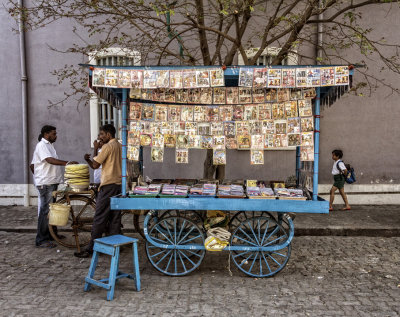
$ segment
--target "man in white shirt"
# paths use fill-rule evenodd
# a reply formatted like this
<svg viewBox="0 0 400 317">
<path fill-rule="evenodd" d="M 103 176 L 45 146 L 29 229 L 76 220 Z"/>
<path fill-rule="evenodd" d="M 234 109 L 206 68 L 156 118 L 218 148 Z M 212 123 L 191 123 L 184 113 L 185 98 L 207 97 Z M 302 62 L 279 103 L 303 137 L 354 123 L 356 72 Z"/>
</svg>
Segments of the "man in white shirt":
<svg viewBox="0 0 400 317">
<path fill-rule="evenodd" d="M 73 161 L 72 162 L 60 160 L 53 145 L 57 138 L 56 128 L 52 126 L 46 125 L 42 127 L 39 137 L 40 141 L 36 146 L 31 164 L 34 166 L 34 180 L 40 196 L 40 208 L 38 222 L 36 241 L 36 246 L 51 248 L 56 246 L 51 242 L 51 238 L 48 226 L 48 220 L 49 204 L 52 199 L 52 192 L 57 190 L 58 184 L 63 183 L 63 172 L 61 166 L 64 166 L 68 164 L 77 164 L 77 162 Z"/>
</svg>

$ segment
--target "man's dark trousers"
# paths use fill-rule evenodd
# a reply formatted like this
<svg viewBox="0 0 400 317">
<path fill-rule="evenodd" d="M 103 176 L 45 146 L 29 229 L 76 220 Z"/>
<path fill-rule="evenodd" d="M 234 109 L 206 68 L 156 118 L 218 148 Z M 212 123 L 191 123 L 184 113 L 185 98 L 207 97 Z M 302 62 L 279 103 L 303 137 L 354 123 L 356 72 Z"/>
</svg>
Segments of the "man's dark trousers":
<svg viewBox="0 0 400 317">
<path fill-rule="evenodd" d="M 101 187 L 96 200 L 96 209 L 93 221 L 90 244 L 85 249 L 91 252 L 93 249 L 95 239 L 101 238 L 103 234 L 107 232 L 109 235 L 120 234 L 121 232 L 121 212 L 111 210 L 110 205 L 110 198 L 117 195 L 121 194 L 121 185 L 113 184 L 109 184 Z"/>
</svg>

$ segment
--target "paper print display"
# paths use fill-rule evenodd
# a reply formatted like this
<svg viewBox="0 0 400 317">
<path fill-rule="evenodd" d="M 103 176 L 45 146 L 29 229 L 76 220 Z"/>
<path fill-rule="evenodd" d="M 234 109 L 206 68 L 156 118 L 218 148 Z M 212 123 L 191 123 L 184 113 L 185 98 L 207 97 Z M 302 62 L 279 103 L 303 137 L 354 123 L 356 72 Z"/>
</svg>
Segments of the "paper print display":
<svg viewBox="0 0 400 317">
<path fill-rule="evenodd" d="M 225 136 L 221 135 L 216 135 L 214 136 L 213 137 L 213 148 L 216 149 L 225 149 Z"/>
<path fill-rule="evenodd" d="M 201 136 L 201 148 L 204 149 L 212 149 L 213 147 L 213 137 L 208 135 L 205 135 Z"/>
<path fill-rule="evenodd" d="M 120 69 L 118 72 L 118 87 L 125 88 L 131 88 L 131 81 L 132 83 L 131 75 L 131 71 L 129 70 Z"/>
<path fill-rule="evenodd" d="M 108 87 L 114 88 L 118 87 L 118 71 L 117 69 L 113 69 L 107 68 L 106 71 L 105 82 L 105 86 Z"/>
<path fill-rule="evenodd" d="M 202 122 L 206 121 L 207 109 L 205 106 L 194 106 L 194 121 L 197 122 Z"/>
<path fill-rule="evenodd" d="M 224 78 L 224 72 L 222 68 L 217 68 L 215 69 L 211 69 L 210 72 L 210 81 L 211 87 L 218 87 L 223 86 L 225 85 Z"/>
<path fill-rule="evenodd" d="M 311 100 L 305 99 L 301 100 L 299 100 L 298 103 L 299 116 L 303 117 L 312 116 L 312 105 Z"/>
<path fill-rule="evenodd" d="M 152 146 L 154 147 L 163 148 L 164 146 L 164 135 L 160 134 L 153 134 L 152 139 Z"/>
<path fill-rule="evenodd" d="M 226 163 L 226 150 L 224 149 L 214 149 L 213 152 L 213 165 L 225 165 Z"/>
<path fill-rule="evenodd" d="M 189 135 L 188 138 L 188 147 L 190 148 L 197 149 L 201 149 L 201 136 L 199 135 Z"/>
<path fill-rule="evenodd" d="M 164 148 L 154 147 L 154 145 L 151 149 L 151 161 L 154 162 L 163 162 L 164 152 Z"/>
<path fill-rule="evenodd" d="M 207 109 L 206 121 L 210 122 L 214 122 L 219 121 L 219 107 L 215 106 L 208 106 Z"/>
<path fill-rule="evenodd" d="M 304 146 L 313 146 L 313 132 L 302 132 L 301 135 L 301 145 Z"/>
<path fill-rule="evenodd" d="M 262 122 L 262 134 L 266 135 L 269 134 L 273 134 L 275 130 L 274 121 L 275 120 L 265 120 L 263 121 Z"/>
<path fill-rule="evenodd" d="M 335 85 L 348 85 L 349 83 L 349 70 L 348 66 L 338 66 L 336 67 L 335 68 Z"/>
<path fill-rule="evenodd" d="M 246 121 L 240 121 L 236 122 L 236 131 L 237 135 L 246 134 L 250 134 L 250 123 Z"/>
<path fill-rule="evenodd" d="M 176 122 L 181 121 L 181 106 L 171 105 L 168 108 L 168 120 L 171 121 Z"/>
<path fill-rule="evenodd" d="M 320 68 L 307 68 L 307 87 L 317 87 L 321 85 L 321 77 Z"/>
<path fill-rule="evenodd" d="M 272 115 L 271 110 L 271 104 L 260 104 L 258 107 L 258 116 L 259 120 L 267 120 L 271 119 Z"/>
<path fill-rule="evenodd" d="M 301 131 L 304 132 L 312 132 L 314 130 L 313 123 L 313 117 L 302 117 L 301 120 Z"/>
<path fill-rule="evenodd" d="M 289 101 L 290 99 L 290 90 L 286 88 L 282 89 L 278 89 L 277 96 L 277 102 L 282 102 Z"/>
<path fill-rule="evenodd" d="M 176 149 L 175 154 L 175 162 L 178 163 L 188 164 L 189 162 L 189 154 L 188 149 Z"/>
<path fill-rule="evenodd" d="M 176 89 L 175 92 L 175 99 L 177 103 L 187 103 L 188 101 L 188 90 L 186 89 Z"/>
<path fill-rule="evenodd" d="M 142 104 L 138 103 L 131 102 L 130 104 L 129 119 L 137 121 L 141 119 L 142 109 Z"/>
<path fill-rule="evenodd" d="M 170 81 L 169 79 L 170 84 L 170 88 L 183 88 L 183 78 L 182 71 L 178 70 L 171 70 L 170 73 Z"/>
<path fill-rule="evenodd" d="M 247 134 L 243 135 L 238 135 L 237 138 L 238 149 L 247 149 L 247 150 L 251 148 L 251 136 Z"/>
<path fill-rule="evenodd" d="M 210 87 L 210 82 L 209 71 L 205 69 L 201 70 L 197 70 L 196 72 L 196 75 L 197 87 L 201 88 L 202 87 Z"/>
<path fill-rule="evenodd" d="M 142 120 L 154 121 L 155 113 L 155 106 L 152 104 L 143 104 L 142 107 Z"/>
<path fill-rule="evenodd" d="M 168 107 L 166 106 L 160 105 L 156 105 L 155 108 L 155 121 L 168 121 Z"/>
<path fill-rule="evenodd" d="M 231 121 L 233 117 L 233 107 L 231 106 L 220 106 L 219 109 L 219 116 L 221 121 Z"/>
<path fill-rule="evenodd" d="M 151 146 L 152 142 L 152 134 L 150 134 L 142 133 L 140 137 L 140 145 L 143 146 Z"/>
<path fill-rule="evenodd" d="M 251 149 L 257 150 L 261 150 L 264 149 L 264 135 L 260 134 L 261 135 L 251 135 Z"/>
<path fill-rule="evenodd" d="M 312 146 L 301 146 L 300 151 L 300 160 L 303 161 L 314 161 L 314 147 Z"/>
<path fill-rule="evenodd" d="M 140 132 L 134 131 L 128 131 L 128 144 L 132 146 L 136 146 L 136 147 L 140 146 Z"/>
<path fill-rule="evenodd" d="M 247 121 L 256 120 L 258 119 L 258 106 L 256 105 L 245 105 L 244 107 L 243 120 Z"/>
<path fill-rule="evenodd" d="M 251 150 L 250 153 L 250 157 L 251 165 L 260 165 L 264 164 L 264 151 L 262 150 Z"/>
<path fill-rule="evenodd" d="M 260 88 L 254 89 L 253 87 L 252 95 L 253 99 L 253 103 L 264 103 L 265 101 L 265 92 L 264 88 Z"/>
<path fill-rule="evenodd" d="M 277 100 L 277 89 L 267 89 L 265 94 L 265 98 L 266 102 L 270 102 L 270 103 L 278 101 Z"/>
<path fill-rule="evenodd" d="M 165 134 L 164 137 L 164 143 L 165 147 L 167 147 L 171 148 L 176 146 L 176 135 L 174 134 Z"/>
<path fill-rule="evenodd" d="M 139 70 L 131 70 L 131 87 L 136 89 L 144 87 L 143 86 L 143 71 Z"/>
<path fill-rule="evenodd" d="M 307 87 L 307 69 L 305 68 L 297 68 L 296 71 L 296 87 L 300 88 Z"/>
<path fill-rule="evenodd" d="M 233 108 L 233 120 L 235 121 L 239 121 L 243 120 L 243 106 L 241 105 L 234 105 Z"/>
<path fill-rule="evenodd" d="M 183 87 L 186 88 L 196 88 L 197 86 L 196 71 L 192 70 L 184 70 L 183 73 Z"/>
<path fill-rule="evenodd" d="M 201 135 L 211 135 L 211 127 L 210 123 L 206 122 L 202 123 L 198 123 L 198 134 Z"/>
<path fill-rule="evenodd" d="M 251 103 L 252 101 L 252 89 L 250 88 L 245 88 L 239 87 L 239 103 L 243 104 L 246 103 Z"/>
<path fill-rule="evenodd" d="M 92 73 L 92 86 L 105 86 L 105 84 L 106 70 L 103 68 L 95 68 Z"/>
<path fill-rule="evenodd" d="M 267 72 L 267 68 L 256 68 L 254 69 L 253 82 L 253 88 L 264 88 L 266 87 L 268 76 L 267 78 L 268 73 Z"/>
<path fill-rule="evenodd" d="M 287 121 L 285 120 L 278 120 L 274 122 L 275 126 L 275 133 L 278 134 L 286 134 L 287 132 Z"/>
<path fill-rule="evenodd" d="M 236 136 L 226 136 L 225 142 L 226 144 L 226 148 L 229 149 L 237 149 L 237 140 Z"/>
<path fill-rule="evenodd" d="M 199 102 L 203 104 L 212 104 L 213 102 L 213 93 L 212 88 L 208 87 L 210 88 L 200 88 L 200 95 L 199 93 L 200 99 L 199 97 Z"/>
<path fill-rule="evenodd" d="M 211 135 L 215 136 L 218 135 L 223 135 L 223 128 L 224 130 L 223 123 L 221 122 L 211 122 L 210 126 L 211 131 Z"/>
<path fill-rule="evenodd" d="M 185 134 L 188 135 L 196 135 L 198 131 L 198 127 L 196 122 L 186 122 L 185 125 Z"/>
<path fill-rule="evenodd" d="M 128 145 L 127 150 L 127 159 L 133 161 L 139 161 L 139 157 L 140 149 L 139 147 L 135 147 L 135 146 Z"/>
<path fill-rule="evenodd" d="M 236 127 L 235 122 L 231 121 L 229 122 L 224 122 L 224 135 L 227 136 L 235 136 L 236 134 Z"/>
<path fill-rule="evenodd" d="M 294 69 L 284 68 L 286 69 L 282 69 L 282 87 L 288 88 L 292 88 L 296 87 L 296 70 Z"/>
<path fill-rule="evenodd" d="M 226 103 L 229 104 L 238 104 L 239 102 L 239 91 L 238 87 L 226 87 Z M 215 94 L 215 91 L 214 92 Z"/>
<path fill-rule="evenodd" d="M 282 79 L 282 70 L 280 69 L 275 68 L 271 68 L 269 69 L 268 70 L 268 76 L 267 87 L 272 88 L 279 88 L 281 87 Z"/>
<path fill-rule="evenodd" d="M 192 106 L 182 106 L 181 111 L 181 121 L 188 122 L 189 120 L 189 122 L 194 120 L 194 107 Z"/>
<path fill-rule="evenodd" d="M 186 128 L 186 123 L 184 122 L 173 122 L 174 128 L 174 133 L 178 135 L 179 134 L 185 134 Z"/>
<path fill-rule="evenodd" d="M 156 88 L 157 88 L 157 78 L 158 72 L 155 70 L 144 70 L 143 73 L 143 88 L 147 89 Z"/>
<path fill-rule="evenodd" d="M 331 86 L 335 85 L 335 68 L 333 67 L 323 67 L 325 68 L 321 68 L 321 86 Z"/>
<path fill-rule="evenodd" d="M 289 133 L 288 136 L 288 146 L 290 147 L 299 146 L 301 143 L 301 136 L 298 132 L 297 134 Z"/>
<path fill-rule="evenodd" d="M 176 148 L 182 148 L 180 149 L 188 148 L 188 135 L 182 134 L 180 134 L 176 136 Z"/>
<path fill-rule="evenodd" d="M 294 117 L 292 118 L 288 118 L 287 121 L 287 133 L 293 133 L 297 134 L 300 133 L 300 118 L 298 117 Z"/>
<path fill-rule="evenodd" d="M 285 119 L 285 105 L 282 103 L 276 103 L 272 104 L 272 118 L 276 120 L 280 120 Z"/>
<path fill-rule="evenodd" d="M 286 117 L 297 117 L 298 115 L 298 105 L 297 101 L 289 101 L 285 103 L 285 113 Z"/>
<path fill-rule="evenodd" d="M 253 83 L 253 68 L 240 68 L 239 73 L 239 81 L 238 86 L 241 87 L 252 87 Z"/>
</svg>

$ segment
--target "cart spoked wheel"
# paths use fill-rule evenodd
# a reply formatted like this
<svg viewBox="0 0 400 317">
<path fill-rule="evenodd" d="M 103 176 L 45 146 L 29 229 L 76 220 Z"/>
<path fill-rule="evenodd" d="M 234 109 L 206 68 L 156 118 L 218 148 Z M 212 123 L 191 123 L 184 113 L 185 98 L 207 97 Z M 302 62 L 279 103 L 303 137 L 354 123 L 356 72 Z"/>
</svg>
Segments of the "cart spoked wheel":
<svg viewBox="0 0 400 317">
<path fill-rule="evenodd" d="M 235 213 L 235 214 L 231 219 L 229 223 L 229 227 L 231 231 L 234 231 L 240 224 L 241 223 L 246 220 L 257 216 L 270 217 L 275 220 L 275 217 L 270 213 L 266 211 L 257 212 L 253 211 L 242 211 Z"/>
<path fill-rule="evenodd" d="M 150 228 L 148 234 L 153 241 L 159 244 L 176 247 L 173 249 L 163 248 L 152 244 L 146 241 L 146 254 L 149 260 L 155 269 L 164 274 L 172 276 L 180 276 L 188 274 L 197 268 L 201 263 L 205 254 L 205 249 L 198 250 L 190 249 L 190 245 L 204 245 L 205 238 L 204 233 L 192 220 L 182 217 L 171 216 L 160 220 Z"/>
<path fill-rule="evenodd" d="M 241 222 L 231 236 L 231 246 L 250 247 L 269 247 L 278 245 L 284 243 L 289 237 L 286 231 L 274 218 L 268 217 L 253 217 Z M 275 251 L 231 251 L 232 258 L 235 264 L 241 271 L 250 276 L 255 277 L 269 277 L 275 275 L 284 268 L 290 258 L 291 248 L 291 244 L 288 244 L 287 246 Z"/>
<path fill-rule="evenodd" d="M 201 227 L 203 226 L 203 219 L 199 213 L 195 211 L 189 210 L 166 210 L 158 213 L 158 217 L 157 215 L 152 217 L 150 224 L 149 222 L 149 227 L 151 227 L 151 225 L 159 220 L 164 219 L 164 218 L 173 216 L 182 217 L 189 219 Z M 136 232 L 138 232 L 144 239 L 145 237 L 143 229 L 144 218 L 147 214 L 141 215 L 136 215 L 135 213 L 133 220 L 134 225 Z"/>
<path fill-rule="evenodd" d="M 51 235 L 56 242 L 61 245 L 70 248 L 76 248 L 79 243 L 80 248 L 90 243 L 91 235 L 91 231 L 96 205 L 95 201 L 91 198 L 81 195 L 69 195 L 69 202 L 71 206 L 68 222 L 65 226 L 57 226 L 49 225 L 49 230 Z M 56 202 L 65 205 L 68 199 L 62 198 Z"/>
</svg>

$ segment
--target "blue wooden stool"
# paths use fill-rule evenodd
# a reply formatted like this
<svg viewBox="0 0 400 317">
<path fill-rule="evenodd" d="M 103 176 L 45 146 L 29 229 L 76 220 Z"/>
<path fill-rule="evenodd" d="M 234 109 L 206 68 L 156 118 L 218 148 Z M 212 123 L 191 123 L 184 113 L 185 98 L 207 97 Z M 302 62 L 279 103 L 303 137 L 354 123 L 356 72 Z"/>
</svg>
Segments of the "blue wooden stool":
<svg viewBox="0 0 400 317">
<path fill-rule="evenodd" d="M 85 280 L 85 284 L 84 291 L 89 291 L 91 287 L 91 284 L 107 289 L 107 300 L 113 300 L 115 287 L 115 283 L 118 279 L 126 277 L 135 280 L 136 284 L 136 290 L 140 292 L 140 278 L 137 245 L 138 239 L 128 237 L 121 235 L 113 235 L 93 240 L 94 242 L 93 254 L 88 274 Z M 127 244 L 133 244 L 133 263 L 134 271 L 133 275 L 124 273 L 119 271 L 119 263 L 120 247 Z M 93 279 L 98 260 L 98 253 L 101 253 L 111 255 L 111 264 L 109 278 L 98 280 Z"/>
</svg>

